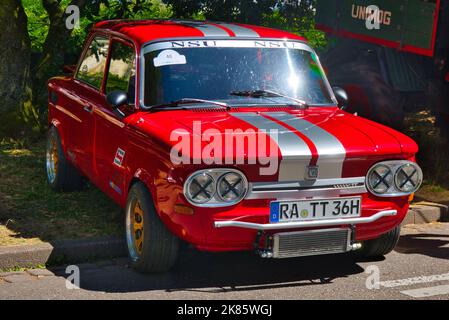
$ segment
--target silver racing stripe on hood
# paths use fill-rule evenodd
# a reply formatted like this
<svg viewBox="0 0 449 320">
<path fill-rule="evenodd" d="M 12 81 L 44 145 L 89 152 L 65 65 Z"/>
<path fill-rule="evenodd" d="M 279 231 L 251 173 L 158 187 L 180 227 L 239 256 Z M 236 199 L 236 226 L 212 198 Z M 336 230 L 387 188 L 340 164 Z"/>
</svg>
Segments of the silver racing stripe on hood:
<svg viewBox="0 0 449 320">
<path fill-rule="evenodd" d="M 310 150 L 306 143 L 298 136 L 279 124 L 255 113 L 233 113 L 232 116 L 241 120 L 255 127 L 259 130 L 265 130 L 266 134 L 270 136 L 277 143 L 282 155 L 282 159 L 279 166 L 278 179 L 280 182 L 304 180 L 306 167 L 308 166 L 312 158 L 312 155 Z M 274 129 L 277 135 L 269 131 Z"/>
<path fill-rule="evenodd" d="M 291 114 L 283 112 L 278 112 L 276 113 L 266 113 L 267 115 L 280 121 L 297 130 L 310 139 L 317 148 L 318 154 L 319 179 L 329 179 L 342 177 L 343 164 L 346 157 L 346 149 L 336 137 L 312 122 L 303 119 Z"/>
<path fill-rule="evenodd" d="M 203 24 L 203 25 L 194 26 L 194 27 L 202 32 L 203 32 L 204 36 L 209 37 L 228 37 L 230 36 L 228 32 L 216 26 L 211 25 L 207 24 Z"/>
<path fill-rule="evenodd" d="M 259 38 L 260 36 L 257 32 L 249 28 L 243 27 L 238 25 L 232 24 L 223 23 L 219 22 L 215 22 L 215 24 L 222 26 L 232 31 L 236 36 L 237 37 Z"/>
<path fill-rule="evenodd" d="M 230 34 L 222 28 L 206 23 L 194 21 L 186 21 L 178 20 L 177 23 L 194 28 L 200 31 L 204 34 L 205 37 L 230 37 Z"/>
</svg>

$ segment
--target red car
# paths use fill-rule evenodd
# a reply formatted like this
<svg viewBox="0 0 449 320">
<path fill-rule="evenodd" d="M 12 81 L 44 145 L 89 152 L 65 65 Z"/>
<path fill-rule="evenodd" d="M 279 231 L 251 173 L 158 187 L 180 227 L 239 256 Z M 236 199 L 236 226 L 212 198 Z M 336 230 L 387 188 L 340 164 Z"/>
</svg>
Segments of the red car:
<svg viewBox="0 0 449 320">
<path fill-rule="evenodd" d="M 153 20 L 149 21 L 109 21 L 98 23 L 91 32 L 77 67 L 64 67 L 68 75 L 49 80 L 49 130 L 46 161 L 48 182 L 56 190 L 68 191 L 80 188 L 85 177 L 125 209 L 126 238 L 131 260 L 136 269 L 147 272 L 165 272 L 175 263 L 180 240 L 200 249 L 211 252 L 253 250 L 264 258 L 282 258 L 358 251 L 367 256 L 381 256 L 393 250 L 399 238 L 400 228 L 414 193 L 422 183 L 422 171 L 415 161 L 416 143 L 401 133 L 344 111 L 348 99 L 342 89 L 331 88 L 316 54 L 303 38 L 286 32 L 248 25 L 174 20 Z"/>
</svg>

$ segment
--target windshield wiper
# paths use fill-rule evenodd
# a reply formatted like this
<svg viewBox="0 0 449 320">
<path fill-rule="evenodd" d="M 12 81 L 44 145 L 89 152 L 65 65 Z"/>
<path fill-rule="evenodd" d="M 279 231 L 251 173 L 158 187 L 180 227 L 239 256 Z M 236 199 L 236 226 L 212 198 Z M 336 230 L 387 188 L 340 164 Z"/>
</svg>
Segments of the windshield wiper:
<svg viewBox="0 0 449 320">
<path fill-rule="evenodd" d="M 260 98 L 281 97 L 295 102 L 305 109 L 309 108 L 309 106 L 305 101 L 291 97 L 288 96 L 280 93 L 269 90 L 247 90 L 245 91 L 231 91 L 230 95 L 243 97 L 258 98 Z"/>
<path fill-rule="evenodd" d="M 168 103 L 156 105 L 149 107 L 149 110 L 154 111 L 158 111 L 163 110 L 169 108 L 173 109 L 171 110 L 188 109 L 182 105 L 194 104 L 208 104 L 212 105 L 216 107 L 222 108 L 228 111 L 232 108 L 227 104 L 223 102 L 214 101 L 210 100 L 197 99 L 193 98 L 186 98 L 178 100 Z M 193 108 L 197 108 L 195 107 L 190 107 Z M 182 108 L 177 108 L 180 107 Z"/>
</svg>

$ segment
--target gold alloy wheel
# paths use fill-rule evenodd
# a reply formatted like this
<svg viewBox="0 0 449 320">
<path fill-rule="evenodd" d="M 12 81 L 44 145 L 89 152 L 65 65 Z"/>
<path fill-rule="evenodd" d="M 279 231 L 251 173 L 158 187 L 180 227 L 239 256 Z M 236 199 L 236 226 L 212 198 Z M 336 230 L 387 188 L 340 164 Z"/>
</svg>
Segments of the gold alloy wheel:
<svg viewBox="0 0 449 320">
<path fill-rule="evenodd" d="M 47 168 L 47 173 L 49 181 L 52 183 L 55 181 L 57 176 L 58 170 L 59 157 L 58 152 L 57 142 L 54 137 L 49 141 L 49 145 L 47 148 L 46 162 Z"/>
<path fill-rule="evenodd" d="M 137 200 L 134 205 L 132 212 L 132 229 L 133 233 L 134 245 L 136 251 L 139 256 L 142 254 L 143 243 L 144 237 L 144 214 L 139 200 Z"/>
</svg>

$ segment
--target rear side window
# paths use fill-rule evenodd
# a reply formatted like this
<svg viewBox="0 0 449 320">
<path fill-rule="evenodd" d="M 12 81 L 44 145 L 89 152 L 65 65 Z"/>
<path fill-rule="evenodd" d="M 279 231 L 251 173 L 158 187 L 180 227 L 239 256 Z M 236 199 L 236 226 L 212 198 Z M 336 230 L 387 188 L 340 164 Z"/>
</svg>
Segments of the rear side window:
<svg viewBox="0 0 449 320">
<path fill-rule="evenodd" d="M 118 90 L 123 91 L 127 93 L 131 104 L 134 104 L 135 98 L 135 52 L 132 47 L 120 42 L 113 42 L 111 50 L 111 57 L 109 69 L 106 86 L 106 94 Z"/>
<path fill-rule="evenodd" d="M 76 78 L 100 90 L 104 74 L 105 67 L 107 59 L 109 44 L 109 39 L 107 38 L 98 36 L 93 39 L 84 57 L 77 74 Z"/>
</svg>

